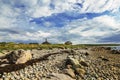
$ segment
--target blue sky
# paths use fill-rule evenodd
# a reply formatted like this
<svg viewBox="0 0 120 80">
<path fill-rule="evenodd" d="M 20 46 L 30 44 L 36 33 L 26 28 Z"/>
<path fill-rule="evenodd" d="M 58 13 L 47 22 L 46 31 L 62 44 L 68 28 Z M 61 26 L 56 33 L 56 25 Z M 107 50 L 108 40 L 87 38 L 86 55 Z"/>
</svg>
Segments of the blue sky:
<svg viewBox="0 0 120 80">
<path fill-rule="evenodd" d="M 64 42 L 69 40 L 73 42 L 74 44 L 85 43 L 120 43 L 120 0 L 70 0 L 0 0 L 0 42 L 6 41 L 7 42 L 11 41 L 20 42 L 38 42 L 42 43 L 46 37 L 49 41 L 53 43 L 64 43 Z"/>
</svg>

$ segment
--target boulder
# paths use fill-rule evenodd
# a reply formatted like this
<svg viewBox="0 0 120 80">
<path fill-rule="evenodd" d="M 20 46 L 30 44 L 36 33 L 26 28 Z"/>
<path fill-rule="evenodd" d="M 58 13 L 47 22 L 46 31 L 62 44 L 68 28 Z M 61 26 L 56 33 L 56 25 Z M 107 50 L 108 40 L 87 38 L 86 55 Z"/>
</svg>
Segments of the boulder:
<svg viewBox="0 0 120 80">
<path fill-rule="evenodd" d="M 10 63 L 19 64 L 25 63 L 32 58 L 32 56 L 30 50 L 28 50 L 26 51 L 21 49 L 19 50 L 12 51 L 8 56 L 7 54 L 7 58 Z"/>
<path fill-rule="evenodd" d="M 118 50 L 111 50 L 111 53 L 114 54 L 120 54 L 120 51 Z"/>
</svg>

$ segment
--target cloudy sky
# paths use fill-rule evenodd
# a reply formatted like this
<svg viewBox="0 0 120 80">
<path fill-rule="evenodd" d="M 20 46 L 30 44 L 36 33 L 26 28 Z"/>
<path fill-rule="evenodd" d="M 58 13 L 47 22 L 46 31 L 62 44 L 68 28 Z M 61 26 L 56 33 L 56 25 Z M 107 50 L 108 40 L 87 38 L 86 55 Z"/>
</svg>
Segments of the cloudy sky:
<svg viewBox="0 0 120 80">
<path fill-rule="evenodd" d="M 20 42 L 43 42 L 46 37 L 49 41 L 53 43 L 62 43 L 69 40 L 73 42 L 74 44 L 83 43 L 120 43 L 120 0 L 0 0 L 0 42 L 7 41 L 7 42 L 11 41 Z"/>
</svg>

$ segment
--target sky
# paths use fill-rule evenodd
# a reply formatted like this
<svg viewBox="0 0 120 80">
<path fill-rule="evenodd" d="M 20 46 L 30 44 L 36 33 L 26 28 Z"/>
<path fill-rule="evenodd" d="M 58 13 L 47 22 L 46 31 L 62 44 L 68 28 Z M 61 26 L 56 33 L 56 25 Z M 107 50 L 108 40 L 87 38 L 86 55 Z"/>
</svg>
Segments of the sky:
<svg viewBox="0 0 120 80">
<path fill-rule="evenodd" d="M 42 42 L 47 38 L 49 42 L 54 43 L 63 43 L 66 41 L 70 41 L 74 43 L 72 44 L 100 43 L 120 43 L 120 0 L 0 0 L 0 42 L 25 42 L 23 43 L 36 42 L 40 43 Z"/>
</svg>

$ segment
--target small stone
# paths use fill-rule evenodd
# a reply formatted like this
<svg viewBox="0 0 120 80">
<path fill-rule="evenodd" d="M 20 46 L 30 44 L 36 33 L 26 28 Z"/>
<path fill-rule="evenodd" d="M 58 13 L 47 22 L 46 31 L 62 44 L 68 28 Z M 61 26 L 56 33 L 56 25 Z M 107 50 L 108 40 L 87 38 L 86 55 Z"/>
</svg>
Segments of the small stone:
<svg viewBox="0 0 120 80">
<path fill-rule="evenodd" d="M 73 78 L 76 78 L 75 74 L 73 69 L 66 69 L 64 70 L 66 74 Z"/>
<path fill-rule="evenodd" d="M 28 78 L 24 78 L 24 80 L 30 80 Z"/>
<path fill-rule="evenodd" d="M 87 52 L 85 52 L 85 55 L 88 56 L 90 54 Z"/>
<path fill-rule="evenodd" d="M 51 78 L 52 79 L 46 79 L 49 80 L 77 80 L 75 79 L 74 79 L 68 76 L 68 75 L 56 73 L 52 73 L 50 74 Z M 42 78 L 42 80 L 43 80 L 43 79 Z"/>
<path fill-rule="evenodd" d="M 106 58 L 102 58 L 103 61 L 108 61 L 110 60 Z"/>
<path fill-rule="evenodd" d="M 79 57 L 79 62 L 83 61 L 84 63 L 85 61 L 85 59 L 83 57 Z"/>
<path fill-rule="evenodd" d="M 87 63 L 83 61 L 81 61 L 80 64 L 85 67 L 88 67 L 88 63 Z"/>
<path fill-rule="evenodd" d="M 67 65 L 67 67 L 68 69 L 72 68 L 72 65 Z"/>
<path fill-rule="evenodd" d="M 80 68 L 76 68 L 76 72 L 79 76 L 84 77 L 84 76 L 86 72 L 85 70 Z"/>
<path fill-rule="evenodd" d="M 74 68 L 80 67 L 79 61 L 78 60 L 71 57 L 68 57 L 68 63 L 72 65 L 73 65 Z"/>
<path fill-rule="evenodd" d="M 99 56 L 101 57 L 97 57 L 103 60 L 104 61 L 108 61 L 110 60 L 106 58 L 103 56 Z"/>
<path fill-rule="evenodd" d="M 99 80 L 103 80 L 100 78 L 96 79 Z"/>
<path fill-rule="evenodd" d="M 9 78 L 5 78 L 2 80 L 11 80 Z"/>
</svg>

